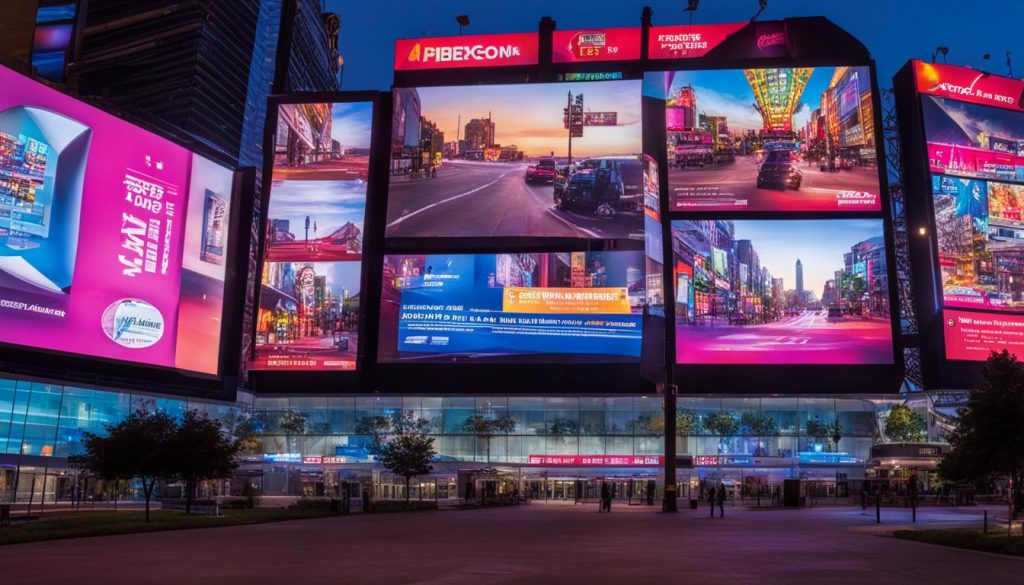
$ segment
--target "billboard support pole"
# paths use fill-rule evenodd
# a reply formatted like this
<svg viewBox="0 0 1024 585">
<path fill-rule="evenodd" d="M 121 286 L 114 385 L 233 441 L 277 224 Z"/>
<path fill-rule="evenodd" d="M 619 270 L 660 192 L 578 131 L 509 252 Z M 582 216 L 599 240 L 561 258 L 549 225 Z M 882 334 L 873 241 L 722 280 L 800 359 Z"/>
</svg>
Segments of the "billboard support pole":
<svg viewBox="0 0 1024 585">
<path fill-rule="evenodd" d="M 664 395 L 664 438 L 665 466 L 664 470 L 665 482 L 663 505 L 663 512 L 678 512 L 677 499 L 676 454 L 676 426 L 677 390 L 671 368 L 669 368 L 668 382 L 665 386 Z"/>
</svg>

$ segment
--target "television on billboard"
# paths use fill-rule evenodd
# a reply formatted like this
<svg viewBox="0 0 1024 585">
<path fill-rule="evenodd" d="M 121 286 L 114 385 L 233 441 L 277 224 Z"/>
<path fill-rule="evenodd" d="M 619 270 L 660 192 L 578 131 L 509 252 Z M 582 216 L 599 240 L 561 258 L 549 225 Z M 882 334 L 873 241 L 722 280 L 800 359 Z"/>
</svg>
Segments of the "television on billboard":
<svg viewBox="0 0 1024 585">
<path fill-rule="evenodd" d="M 227 247 L 231 237 L 230 212 L 234 173 L 169 141 L 0 66 L 0 82 L 6 89 L 0 100 L 0 342 L 216 375 L 218 369 Z"/>
<path fill-rule="evenodd" d="M 641 157 L 640 80 L 603 82 L 404 88 L 394 89 L 393 127 L 406 134 L 417 131 L 419 139 L 412 141 L 393 136 L 386 237 L 554 237 L 642 239 L 643 235 L 643 165 Z"/>
<path fill-rule="evenodd" d="M 670 209 L 674 211 L 878 212 L 882 209 L 874 128 L 873 91 L 868 67 L 795 67 L 645 73 L 645 92 L 663 98 L 665 107 Z"/>
<path fill-rule="evenodd" d="M 262 283 L 261 281 L 254 356 L 249 368 L 256 370 L 351 370 L 356 368 L 364 226 L 373 108 L 372 102 L 282 103 L 278 111 L 278 124 L 275 135 Z"/>
<path fill-rule="evenodd" d="M 478 363 L 502 362 L 539 363 L 639 361 L 643 310 L 646 299 L 645 257 L 642 251 L 626 252 L 600 252 L 434 255 L 385 255 L 380 334 L 381 340 L 379 359 L 383 362 L 455 362 Z"/>
<path fill-rule="evenodd" d="M 677 290 L 676 319 L 676 364 L 736 364 L 759 365 L 822 364 L 892 364 L 894 359 L 884 232 L 881 219 L 834 219 L 826 220 L 679 220 L 671 222 Z"/>
</svg>

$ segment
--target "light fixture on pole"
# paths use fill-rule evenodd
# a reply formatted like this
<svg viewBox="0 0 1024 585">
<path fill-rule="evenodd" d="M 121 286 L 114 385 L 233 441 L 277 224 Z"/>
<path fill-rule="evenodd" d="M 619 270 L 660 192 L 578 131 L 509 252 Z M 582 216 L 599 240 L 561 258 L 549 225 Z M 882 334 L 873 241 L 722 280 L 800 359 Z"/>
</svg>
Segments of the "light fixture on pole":
<svg viewBox="0 0 1024 585">
<path fill-rule="evenodd" d="M 943 60 L 944 64 L 947 63 L 947 59 L 949 48 L 940 44 L 936 49 L 932 56 L 932 63 L 935 63 L 939 54 L 943 55 Z"/>
<path fill-rule="evenodd" d="M 687 7 L 682 10 L 685 12 L 692 12 L 698 10 L 699 0 L 688 0 Z"/>
<path fill-rule="evenodd" d="M 470 23 L 469 16 L 465 14 L 461 15 L 454 17 L 459 25 L 459 35 L 462 36 L 462 30 L 464 26 L 468 26 Z"/>
<path fill-rule="evenodd" d="M 769 0 L 758 0 L 759 4 L 759 10 L 751 17 L 751 22 L 755 21 L 763 12 L 766 8 Z"/>
</svg>

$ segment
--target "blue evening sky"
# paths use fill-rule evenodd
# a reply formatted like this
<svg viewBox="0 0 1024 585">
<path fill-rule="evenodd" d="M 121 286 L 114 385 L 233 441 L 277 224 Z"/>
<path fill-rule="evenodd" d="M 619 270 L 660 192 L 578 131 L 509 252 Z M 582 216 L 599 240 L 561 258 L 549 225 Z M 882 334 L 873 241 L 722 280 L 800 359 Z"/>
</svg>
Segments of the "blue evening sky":
<svg viewBox="0 0 1024 585">
<path fill-rule="evenodd" d="M 642 6 L 652 6 L 654 25 L 682 24 L 688 22 L 688 15 L 680 11 L 686 0 L 588 0 L 584 2 L 552 2 L 548 0 L 517 0 L 513 3 L 475 0 L 437 0 L 430 2 L 403 0 L 325 0 L 327 8 L 341 15 L 340 51 L 345 59 L 344 90 L 389 89 L 392 80 L 393 44 L 396 38 L 458 35 L 457 14 L 468 14 L 472 23 L 464 31 L 469 34 L 535 31 L 541 16 L 552 16 L 560 29 L 638 25 Z M 1024 36 L 1019 33 L 1024 17 L 1024 0 L 771 0 L 761 18 L 765 20 L 799 16 L 824 15 L 862 41 L 877 61 L 880 86 L 890 87 L 893 74 L 910 58 L 929 59 L 939 44 L 949 47 L 948 63 L 982 68 L 1005 76 L 1005 51 L 1013 51 L 1017 78 L 1024 74 Z M 692 22 L 696 24 L 748 21 L 758 7 L 757 0 L 702 0 Z M 984 53 L 991 53 L 991 61 L 982 61 Z"/>
<path fill-rule="evenodd" d="M 873 219 L 852 220 L 739 220 L 734 222 L 736 239 L 750 239 L 762 265 L 767 267 L 774 277 L 783 277 L 785 290 L 795 289 L 795 264 L 798 257 L 803 265 L 804 287 L 820 298 L 826 280 L 834 278 L 834 272 L 844 266 L 843 254 L 850 251 L 852 245 L 882 234 L 882 221 Z"/>
<path fill-rule="evenodd" d="M 349 103 L 334 103 L 332 110 L 332 138 L 339 141 L 345 148 L 369 148 L 371 141 L 372 113 L 372 102 L 353 102 Z"/>
</svg>

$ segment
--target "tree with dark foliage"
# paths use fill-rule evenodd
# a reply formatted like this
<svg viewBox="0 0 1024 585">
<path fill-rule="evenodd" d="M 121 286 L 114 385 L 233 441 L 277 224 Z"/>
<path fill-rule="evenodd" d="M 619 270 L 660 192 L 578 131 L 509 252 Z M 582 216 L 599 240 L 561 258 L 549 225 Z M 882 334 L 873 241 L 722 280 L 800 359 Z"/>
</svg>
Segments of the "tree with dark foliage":
<svg viewBox="0 0 1024 585">
<path fill-rule="evenodd" d="M 238 465 L 236 458 L 241 446 L 239 441 L 222 431 L 220 423 L 195 410 L 188 410 L 175 429 L 171 454 L 174 474 L 185 484 L 186 513 L 190 513 L 196 490 L 201 480 L 228 478 Z"/>
<path fill-rule="evenodd" d="M 947 437 L 953 450 L 940 464 L 940 472 L 946 479 L 976 483 L 990 481 L 997 477 L 1008 477 L 1012 483 L 1011 495 L 1014 514 L 1019 514 L 1024 508 L 1024 423 L 1024 365 L 1015 356 L 1004 349 L 1001 353 L 992 352 L 982 369 L 983 382 L 980 388 L 971 393 L 967 403 L 959 412 L 955 430 Z"/>
<path fill-rule="evenodd" d="M 410 498 L 410 485 L 412 477 L 428 474 L 433 470 L 431 462 L 437 454 L 434 448 L 434 438 L 427 435 L 424 431 L 423 426 L 415 422 L 413 413 L 408 413 L 394 429 L 395 434 L 388 439 L 382 448 L 379 456 L 379 460 L 383 466 L 393 473 L 405 479 L 405 493 L 407 503 Z"/>
<path fill-rule="evenodd" d="M 136 477 L 141 481 L 145 500 L 145 516 L 147 523 L 150 518 L 150 502 L 156 482 L 175 476 L 172 453 L 176 428 L 175 421 L 164 412 L 147 412 L 139 410 L 133 413 L 119 423 L 107 426 L 105 436 L 86 432 L 83 441 L 84 452 L 78 461 L 104 480 L 114 481 Z"/>
</svg>

